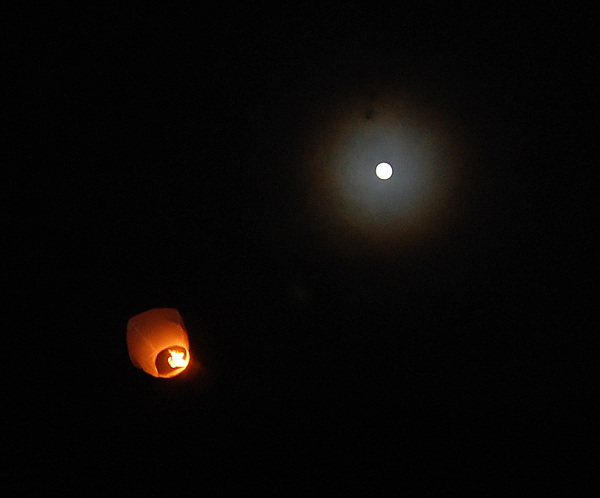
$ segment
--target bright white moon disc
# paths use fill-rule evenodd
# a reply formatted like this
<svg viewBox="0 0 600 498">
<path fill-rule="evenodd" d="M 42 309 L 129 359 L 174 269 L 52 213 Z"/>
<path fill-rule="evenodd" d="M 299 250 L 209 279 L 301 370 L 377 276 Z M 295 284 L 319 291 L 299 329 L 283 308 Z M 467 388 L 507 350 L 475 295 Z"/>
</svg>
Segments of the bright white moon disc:
<svg viewBox="0 0 600 498">
<path fill-rule="evenodd" d="M 386 180 L 390 178 L 393 174 L 393 170 L 390 164 L 385 162 L 380 162 L 376 167 L 376 168 L 375 172 L 377 177 L 382 180 Z"/>
</svg>

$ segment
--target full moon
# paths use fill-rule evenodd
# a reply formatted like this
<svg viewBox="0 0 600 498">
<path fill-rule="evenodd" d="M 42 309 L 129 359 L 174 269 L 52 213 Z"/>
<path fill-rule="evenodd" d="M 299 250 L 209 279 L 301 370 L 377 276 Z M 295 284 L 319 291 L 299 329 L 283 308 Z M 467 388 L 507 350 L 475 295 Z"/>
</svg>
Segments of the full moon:
<svg viewBox="0 0 600 498">
<path fill-rule="evenodd" d="M 376 167 L 375 172 L 377 177 L 382 180 L 386 180 L 390 178 L 393 174 L 393 170 L 390 164 L 385 162 L 380 162 Z"/>
<path fill-rule="evenodd" d="M 445 110 L 460 109 L 460 104 L 447 101 L 445 93 L 408 81 L 410 88 L 404 89 L 405 81 L 380 81 L 366 74 L 366 82 L 357 76 L 355 80 L 325 90 L 322 96 L 315 95 L 315 104 L 306 110 L 306 115 L 298 129 L 306 130 L 306 135 L 298 137 L 293 156 L 298 158 L 306 216 L 300 219 L 310 234 L 344 258 L 361 258 L 388 259 L 403 265 L 400 254 L 417 256 L 428 247 L 437 252 L 438 243 L 451 235 L 475 199 L 470 194 L 477 192 L 470 176 L 477 149 L 470 144 L 470 132 L 459 118 L 445 114 Z"/>
</svg>

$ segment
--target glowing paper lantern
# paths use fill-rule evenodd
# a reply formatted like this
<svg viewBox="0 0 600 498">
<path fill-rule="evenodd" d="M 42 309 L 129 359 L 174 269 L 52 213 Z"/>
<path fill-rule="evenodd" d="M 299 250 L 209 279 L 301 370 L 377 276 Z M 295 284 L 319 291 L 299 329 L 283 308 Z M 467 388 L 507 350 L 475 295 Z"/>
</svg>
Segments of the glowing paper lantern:
<svg viewBox="0 0 600 498">
<path fill-rule="evenodd" d="M 134 365 L 154 377 L 169 378 L 176 376 L 185 370 L 189 363 L 190 359 L 188 335 L 179 312 L 175 309 L 163 308 L 165 309 L 153 309 L 134 316 L 128 321 L 127 330 L 127 342 L 130 359 Z"/>
</svg>

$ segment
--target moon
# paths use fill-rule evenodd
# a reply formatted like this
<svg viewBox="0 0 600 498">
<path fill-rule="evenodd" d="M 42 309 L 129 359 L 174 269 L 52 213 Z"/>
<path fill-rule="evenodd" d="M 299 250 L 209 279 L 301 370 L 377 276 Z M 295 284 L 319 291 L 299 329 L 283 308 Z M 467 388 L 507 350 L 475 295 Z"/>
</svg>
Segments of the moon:
<svg viewBox="0 0 600 498">
<path fill-rule="evenodd" d="M 392 166 L 388 163 L 384 162 L 380 162 L 376 167 L 375 172 L 377 177 L 382 180 L 386 180 L 390 178 L 392 176 L 393 172 Z"/>
<path fill-rule="evenodd" d="M 398 262 L 399 255 L 416 255 L 430 247 L 435 251 L 440 238 L 450 237 L 471 211 L 478 196 L 471 169 L 476 166 L 477 141 L 472 143 L 471 132 L 460 118 L 445 112 L 456 107 L 441 93 L 417 90 L 403 87 L 404 81 L 375 82 L 370 80 L 365 82 L 358 80 L 329 89 L 307 109 L 301 128 L 306 134 L 299 134 L 295 140 L 303 195 L 307 215 L 301 223 L 327 248 L 346 258 L 373 258 Z M 365 109 L 374 111 L 370 116 L 365 116 Z"/>
</svg>

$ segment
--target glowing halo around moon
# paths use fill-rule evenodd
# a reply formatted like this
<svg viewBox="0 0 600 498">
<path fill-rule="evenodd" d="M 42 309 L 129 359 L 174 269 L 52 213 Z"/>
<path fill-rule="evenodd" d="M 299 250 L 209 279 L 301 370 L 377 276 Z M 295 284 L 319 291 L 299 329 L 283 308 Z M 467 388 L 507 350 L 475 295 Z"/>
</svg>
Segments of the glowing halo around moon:
<svg viewBox="0 0 600 498">
<path fill-rule="evenodd" d="M 382 180 L 387 180 L 391 177 L 393 173 L 393 169 L 391 165 L 389 163 L 385 162 L 381 162 L 376 166 L 375 173 L 378 178 Z"/>
<path fill-rule="evenodd" d="M 397 258 L 402 254 L 419 254 L 428 248 L 441 247 L 440 239 L 455 232 L 472 208 L 474 151 L 467 131 L 460 121 L 442 110 L 447 109 L 454 113 L 456 107 L 440 100 L 439 93 L 415 84 L 416 91 L 403 90 L 402 85 L 391 83 L 346 84 L 326 92 L 306 114 L 301 128 L 306 132 L 297 138 L 301 165 L 304 212 L 301 220 L 310 236 L 317 238 L 317 242 L 347 257 Z"/>
</svg>

